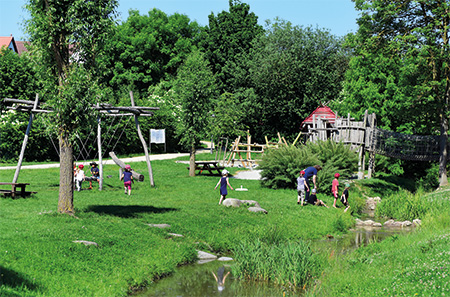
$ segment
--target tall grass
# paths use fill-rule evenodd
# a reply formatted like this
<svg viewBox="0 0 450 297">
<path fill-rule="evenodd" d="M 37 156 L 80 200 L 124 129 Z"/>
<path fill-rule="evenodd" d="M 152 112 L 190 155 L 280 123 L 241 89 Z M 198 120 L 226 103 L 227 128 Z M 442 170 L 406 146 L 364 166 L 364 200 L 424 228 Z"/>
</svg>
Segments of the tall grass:
<svg viewBox="0 0 450 297">
<path fill-rule="evenodd" d="M 378 204 L 376 210 L 376 215 L 378 216 L 391 218 L 403 220 L 412 220 L 425 217 L 432 207 L 430 201 L 426 198 L 423 190 L 419 189 L 415 194 L 411 193 L 405 190 L 402 190 L 394 194 L 392 194 L 382 199 L 381 203 Z"/>
<path fill-rule="evenodd" d="M 322 265 L 317 255 L 314 255 L 308 244 L 301 240 L 294 242 L 283 241 L 271 244 L 270 244 L 257 239 L 253 240 L 245 240 L 233 250 L 236 263 L 233 267 L 233 273 L 236 277 L 253 280 L 264 281 L 271 281 L 277 284 L 294 289 L 305 287 L 311 280 L 319 275 L 322 269 Z"/>
</svg>

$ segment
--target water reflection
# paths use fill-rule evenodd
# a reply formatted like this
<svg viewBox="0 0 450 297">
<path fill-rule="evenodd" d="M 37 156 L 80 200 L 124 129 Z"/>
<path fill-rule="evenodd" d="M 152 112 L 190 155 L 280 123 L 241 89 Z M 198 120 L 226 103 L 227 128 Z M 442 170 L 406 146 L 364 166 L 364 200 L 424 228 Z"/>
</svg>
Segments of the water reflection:
<svg viewBox="0 0 450 297">
<path fill-rule="evenodd" d="M 201 297 L 212 297 L 216 296 L 227 297 L 236 297 L 275 296 L 299 296 L 289 292 L 283 292 L 283 289 L 264 282 L 250 282 L 238 280 L 233 277 L 230 265 L 224 263 L 219 261 L 214 261 L 204 264 L 199 264 L 189 265 L 178 268 L 172 276 L 164 278 L 148 286 L 146 290 L 135 295 L 141 297 Z"/>
</svg>

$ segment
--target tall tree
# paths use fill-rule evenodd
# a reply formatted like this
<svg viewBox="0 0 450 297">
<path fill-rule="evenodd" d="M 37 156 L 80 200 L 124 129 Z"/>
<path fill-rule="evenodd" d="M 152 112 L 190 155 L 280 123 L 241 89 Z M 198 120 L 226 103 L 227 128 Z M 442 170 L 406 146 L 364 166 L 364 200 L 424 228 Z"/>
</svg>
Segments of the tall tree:
<svg viewBox="0 0 450 297">
<path fill-rule="evenodd" d="M 349 53 L 343 49 L 342 38 L 334 36 L 327 31 L 315 28 L 294 26 L 289 22 L 282 20 L 277 20 L 273 23 L 269 23 L 265 34 L 256 39 L 248 60 L 249 70 L 240 80 L 248 80 L 247 84 L 253 88 L 256 95 L 244 102 L 248 116 L 246 117 L 248 126 L 253 130 L 253 134 L 259 138 L 274 136 L 279 132 L 294 139 L 298 132 L 301 121 L 322 103 L 326 103 L 336 98 L 341 90 L 345 72 L 349 58 Z"/>
<path fill-rule="evenodd" d="M 439 173 L 441 186 L 447 183 L 446 169 L 450 84 L 450 55 L 449 48 L 450 2 L 442 0 L 354 0 L 356 9 L 362 12 L 358 20 L 359 30 L 349 41 L 351 46 L 355 49 L 355 57 L 352 62 L 342 106 L 347 106 L 355 110 L 371 107 L 376 110 L 382 110 L 388 117 L 384 124 L 395 130 L 401 130 L 413 133 L 439 133 L 441 137 L 440 146 L 440 166 Z"/>
<path fill-rule="evenodd" d="M 190 176 L 195 176 L 195 158 L 196 146 L 202 138 L 207 135 L 207 129 L 209 121 L 212 100 L 216 95 L 216 89 L 215 78 L 210 68 L 208 62 L 204 57 L 202 53 L 198 51 L 193 51 L 188 57 L 179 70 L 178 74 L 174 82 L 174 95 L 177 99 L 177 102 L 180 107 L 179 112 L 179 120 L 178 133 L 181 139 L 181 143 L 189 148 L 190 152 Z"/>
<path fill-rule="evenodd" d="M 40 73 L 45 85 L 44 96 L 47 106 L 54 111 L 50 115 L 49 125 L 53 125 L 58 134 L 60 153 L 60 181 L 58 207 L 60 213 L 74 214 L 73 199 L 73 140 L 75 136 L 75 131 L 90 121 L 92 113 L 91 105 L 97 98 L 94 70 L 96 66 L 96 59 L 101 53 L 103 49 L 103 42 L 113 26 L 116 8 L 118 4 L 116 0 L 93 0 L 89 1 L 81 0 L 29 0 L 26 6 L 30 13 L 31 17 L 27 22 L 27 30 L 30 36 L 30 40 L 35 48 L 34 56 L 40 68 Z"/>
<path fill-rule="evenodd" d="M 258 17 L 252 12 L 250 12 L 250 5 L 237 0 L 229 0 L 229 11 L 222 11 L 215 16 L 213 13 L 209 15 L 209 25 L 206 29 L 206 35 L 203 40 L 202 45 L 218 79 L 219 86 L 222 92 L 228 91 L 234 94 L 234 89 L 239 83 L 235 77 L 235 70 L 240 66 L 241 55 L 247 55 L 252 46 L 253 39 L 264 32 L 263 27 L 257 24 Z"/>
<path fill-rule="evenodd" d="M 128 19 L 117 27 L 116 34 L 108 40 L 108 54 L 105 58 L 107 67 L 104 80 L 117 91 L 123 86 L 132 89 L 144 93 L 149 87 L 157 84 L 164 79 L 169 80 L 175 77 L 178 68 L 193 49 L 196 44 L 200 28 L 196 22 L 191 22 L 188 16 L 176 13 L 170 16 L 158 9 L 152 9 L 145 15 L 140 15 L 138 10 L 130 10 Z"/>
</svg>

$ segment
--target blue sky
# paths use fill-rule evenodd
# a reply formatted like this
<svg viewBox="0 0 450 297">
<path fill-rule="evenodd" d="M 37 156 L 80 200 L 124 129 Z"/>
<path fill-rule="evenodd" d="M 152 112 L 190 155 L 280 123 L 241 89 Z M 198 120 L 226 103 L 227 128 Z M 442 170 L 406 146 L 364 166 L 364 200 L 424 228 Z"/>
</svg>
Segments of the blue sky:
<svg viewBox="0 0 450 297">
<path fill-rule="evenodd" d="M 289 21 L 295 25 L 304 26 L 310 26 L 328 29 L 334 35 L 342 36 L 346 34 L 357 30 L 356 20 L 358 15 L 354 8 L 354 3 L 350 0 L 244 0 L 240 1 L 250 5 L 250 11 L 255 13 L 258 17 L 258 21 L 262 26 L 267 19 L 272 20 L 277 17 Z M 229 4 L 229 0 L 119 0 L 119 7 L 120 19 L 125 21 L 128 16 L 129 9 L 135 9 L 139 10 L 140 14 L 145 14 L 153 8 L 157 8 L 169 15 L 176 13 L 185 14 L 192 20 L 196 20 L 201 25 L 208 25 L 208 17 L 212 12 L 216 15 L 223 10 L 228 11 Z M 20 24 L 23 20 L 28 18 L 28 13 L 22 9 L 27 0 L 0 0 L 0 36 L 8 36 L 12 33 L 16 40 L 25 40 L 27 39 L 23 32 Z"/>
</svg>

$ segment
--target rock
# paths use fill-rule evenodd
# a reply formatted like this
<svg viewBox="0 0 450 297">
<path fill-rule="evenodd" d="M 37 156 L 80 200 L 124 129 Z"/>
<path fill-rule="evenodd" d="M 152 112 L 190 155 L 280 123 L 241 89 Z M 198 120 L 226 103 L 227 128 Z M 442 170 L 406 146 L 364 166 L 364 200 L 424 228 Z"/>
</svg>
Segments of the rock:
<svg viewBox="0 0 450 297">
<path fill-rule="evenodd" d="M 184 237 L 184 236 L 179 234 L 173 233 L 168 233 L 168 235 L 176 237 Z"/>
<path fill-rule="evenodd" d="M 388 220 L 382 225 L 387 226 L 391 226 L 396 222 L 394 220 L 390 219 L 391 220 Z"/>
<path fill-rule="evenodd" d="M 361 219 L 356 218 L 356 225 L 359 226 L 364 225 L 364 221 L 360 220 Z"/>
<path fill-rule="evenodd" d="M 375 222 L 371 220 L 367 220 L 363 222 L 363 225 L 368 226 L 373 226 L 373 225 Z"/>
<path fill-rule="evenodd" d="M 378 222 L 376 222 L 371 226 L 376 227 L 382 227 L 382 224 Z"/>
<path fill-rule="evenodd" d="M 198 259 L 203 260 L 208 260 L 217 259 L 217 256 L 209 253 L 197 250 L 198 254 L 198 256 L 197 254 Z"/>
<path fill-rule="evenodd" d="M 223 201 L 223 205 L 228 207 L 232 206 L 233 207 L 240 207 L 241 203 L 242 202 L 238 199 L 232 198 L 228 198 Z"/>
<path fill-rule="evenodd" d="M 146 224 L 150 226 L 150 227 L 154 227 L 162 229 L 166 228 L 170 228 L 170 225 L 166 224 Z"/>
<path fill-rule="evenodd" d="M 247 209 L 251 212 L 256 212 L 254 213 L 262 212 L 266 214 L 269 213 L 266 210 L 260 207 L 250 207 Z"/>
<path fill-rule="evenodd" d="M 401 226 L 404 227 L 408 227 L 412 225 L 413 223 L 410 221 L 403 221 L 405 222 L 401 222 Z"/>
<path fill-rule="evenodd" d="M 414 219 L 413 222 L 415 226 L 421 226 L 421 220 L 419 219 Z"/>
<path fill-rule="evenodd" d="M 74 243 L 81 243 L 87 246 L 94 245 L 94 246 L 98 246 L 99 245 L 95 242 L 82 240 L 77 240 L 75 241 L 71 241 Z"/>
<path fill-rule="evenodd" d="M 216 260 L 220 261 L 232 261 L 235 259 L 228 257 L 220 257 L 220 258 Z"/>
<path fill-rule="evenodd" d="M 246 204 L 251 205 L 256 207 L 260 207 L 260 205 L 257 201 L 251 200 L 240 200 L 242 204 Z"/>
</svg>

